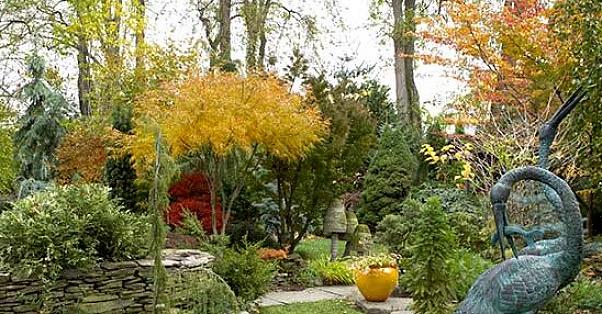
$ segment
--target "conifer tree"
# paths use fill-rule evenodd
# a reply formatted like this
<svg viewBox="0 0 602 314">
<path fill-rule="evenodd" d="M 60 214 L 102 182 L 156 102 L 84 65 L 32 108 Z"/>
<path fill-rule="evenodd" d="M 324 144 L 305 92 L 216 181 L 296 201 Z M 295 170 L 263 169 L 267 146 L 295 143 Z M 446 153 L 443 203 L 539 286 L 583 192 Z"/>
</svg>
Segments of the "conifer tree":
<svg viewBox="0 0 602 314">
<path fill-rule="evenodd" d="M 111 197 L 117 200 L 126 209 L 134 212 L 142 210 L 138 204 L 140 197 L 136 188 L 135 181 L 137 177 L 133 164 L 132 157 L 129 153 L 123 156 L 109 158 L 105 166 L 105 180 L 107 184 L 111 189 Z M 130 107 L 124 105 L 114 107 L 112 114 L 112 118 L 113 128 L 125 134 L 132 134 L 133 129 L 132 112 Z"/>
<path fill-rule="evenodd" d="M 394 127 L 386 126 L 379 141 L 379 145 L 376 153 L 371 160 L 364 182 L 364 190 L 362 194 L 362 200 L 358 212 L 358 219 L 373 228 L 388 214 L 399 214 L 402 210 L 402 202 L 407 196 L 415 179 L 418 166 L 417 158 L 412 152 L 407 133 L 409 128 Z"/>
<path fill-rule="evenodd" d="M 28 58 L 28 70 L 33 80 L 23 88 L 23 95 L 29 104 L 25 113 L 19 122 L 19 130 L 14 134 L 15 157 L 19 165 L 19 178 L 24 182 L 47 182 L 53 178 L 52 170 L 55 162 L 55 151 L 65 133 L 64 127 L 59 123 L 64 116 L 67 103 L 63 96 L 51 88 L 44 78 L 45 68 L 45 60 L 35 53 Z"/>
<path fill-rule="evenodd" d="M 405 285 L 411 290 L 414 303 L 412 307 L 415 312 L 421 314 L 443 314 L 450 313 L 447 305 L 454 297 L 454 284 L 451 275 L 452 271 L 449 261 L 452 257 L 456 249 L 456 237 L 452 230 L 445 212 L 438 197 L 430 197 L 420 208 L 415 224 L 411 241 L 411 253 L 410 266 L 403 280 Z"/>
</svg>

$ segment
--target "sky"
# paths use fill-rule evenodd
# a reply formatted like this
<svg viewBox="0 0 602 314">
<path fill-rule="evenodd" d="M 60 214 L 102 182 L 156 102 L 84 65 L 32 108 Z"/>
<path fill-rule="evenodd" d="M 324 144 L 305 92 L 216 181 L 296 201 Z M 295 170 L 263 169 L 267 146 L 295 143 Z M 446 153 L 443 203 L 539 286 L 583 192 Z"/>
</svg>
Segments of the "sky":
<svg viewBox="0 0 602 314">
<path fill-rule="evenodd" d="M 318 40 L 319 45 L 311 46 L 313 63 L 322 68 L 332 71 L 342 64 L 341 59 L 347 59 L 345 66 L 352 68 L 362 65 L 375 67 L 371 77 L 392 88 L 390 98 L 394 100 L 395 80 L 393 68 L 393 43 L 387 38 L 380 35 L 379 28 L 370 19 L 370 0 L 337 0 L 343 6 L 338 8 L 341 23 L 334 24 L 332 17 L 324 9 L 325 0 L 281 0 L 288 6 L 317 16 L 320 22 Z M 185 50 L 200 43 L 203 31 L 196 15 L 190 4 L 191 0 L 172 0 L 168 1 L 155 0 L 147 2 L 147 40 L 163 45 L 172 44 Z M 418 63 L 415 74 L 421 102 L 426 111 L 433 115 L 440 113 L 446 103 L 450 103 L 457 96 L 465 92 L 464 84 L 445 75 L 446 69 L 437 65 L 427 65 Z M 77 72 L 75 54 L 68 56 L 45 55 L 51 65 L 56 65 L 66 83 L 63 92 L 74 105 L 77 101 Z M 279 71 L 283 69 L 292 49 L 291 37 L 295 38 L 299 34 L 277 37 L 271 53 L 279 57 Z M 4 70 L 4 80 L 13 81 L 12 87 L 22 85 L 25 69 L 21 61 L 17 61 L 14 67 L 9 67 L 8 73 Z M 245 55 L 241 38 L 233 38 L 234 46 L 233 58 L 243 60 Z M 239 20 L 233 24 L 233 34 L 242 32 L 242 25 Z"/>
</svg>

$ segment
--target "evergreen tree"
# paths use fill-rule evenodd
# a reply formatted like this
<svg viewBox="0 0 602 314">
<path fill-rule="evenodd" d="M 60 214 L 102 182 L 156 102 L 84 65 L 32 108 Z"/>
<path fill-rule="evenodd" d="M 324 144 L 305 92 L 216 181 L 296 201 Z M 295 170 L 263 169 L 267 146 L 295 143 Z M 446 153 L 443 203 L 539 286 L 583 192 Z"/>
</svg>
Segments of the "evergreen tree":
<svg viewBox="0 0 602 314">
<path fill-rule="evenodd" d="M 416 313 L 425 314 L 444 314 L 450 312 L 447 305 L 454 297 L 454 285 L 452 271 L 449 261 L 456 252 L 456 238 L 451 228 L 440 201 L 439 197 L 431 197 L 420 207 L 411 238 L 411 260 L 408 266 L 408 270 L 402 282 L 410 289 L 414 300 L 413 309 Z"/>
<path fill-rule="evenodd" d="M 402 210 L 402 202 L 410 192 L 411 187 L 414 182 L 418 166 L 418 162 L 417 157 L 413 154 L 407 139 L 404 129 L 400 127 L 393 127 L 387 126 L 383 131 L 379 142 L 379 146 L 369 166 L 364 183 L 364 190 L 362 194 L 362 200 L 358 212 L 358 219 L 373 228 L 388 214 L 399 214 Z"/>
<path fill-rule="evenodd" d="M 32 81 L 23 88 L 23 95 L 29 103 L 27 110 L 19 122 L 19 128 L 14 136 L 15 157 L 19 165 L 19 178 L 25 182 L 37 182 L 37 187 L 42 182 L 47 182 L 53 178 L 52 170 L 55 162 L 55 151 L 65 131 L 60 122 L 63 118 L 67 103 L 61 95 L 52 89 L 44 79 L 45 69 L 45 60 L 35 53 L 27 59 Z"/>
<path fill-rule="evenodd" d="M 135 181 L 137 177 L 133 164 L 132 158 L 129 153 L 124 156 L 111 158 L 107 160 L 105 167 L 105 180 L 107 184 L 111 189 L 111 197 L 117 200 L 125 209 L 135 211 L 139 210 L 138 202 L 141 198 L 135 185 Z M 125 105 L 115 106 L 112 113 L 113 128 L 125 134 L 131 134 L 133 129 L 132 116 L 132 112 L 130 108 Z"/>
</svg>

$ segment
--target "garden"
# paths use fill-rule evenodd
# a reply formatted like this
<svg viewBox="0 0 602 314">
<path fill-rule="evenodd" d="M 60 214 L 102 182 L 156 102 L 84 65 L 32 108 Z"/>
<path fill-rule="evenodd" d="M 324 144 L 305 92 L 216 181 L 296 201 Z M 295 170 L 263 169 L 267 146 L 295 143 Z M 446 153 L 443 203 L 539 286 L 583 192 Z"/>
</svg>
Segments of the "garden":
<svg viewBox="0 0 602 314">
<path fill-rule="evenodd" d="M 333 314 L 337 313 L 432 314 L 589 314 L 602 313 L 602 4 L 597 0 L 356 1 L 214 0 L 176 1 L 172 4 L 151 0 L 3 0 L 0 4 L 0 230 L 0 313 Z M 362 46 L 358 51 L 339 56 L 354 30 L 349 26 L 363 9 L 363 26 L 381 47 Z M 444 84 L 424 80 L 424 69 L 439 68 Z M 362 61 L 360 51 L 381 49 L 389 55 Z M 451 86 L 452 92 L 422 98 L 432 90 Z M 394 80 L 383 79 L 389 70 Z"/>
</svg>

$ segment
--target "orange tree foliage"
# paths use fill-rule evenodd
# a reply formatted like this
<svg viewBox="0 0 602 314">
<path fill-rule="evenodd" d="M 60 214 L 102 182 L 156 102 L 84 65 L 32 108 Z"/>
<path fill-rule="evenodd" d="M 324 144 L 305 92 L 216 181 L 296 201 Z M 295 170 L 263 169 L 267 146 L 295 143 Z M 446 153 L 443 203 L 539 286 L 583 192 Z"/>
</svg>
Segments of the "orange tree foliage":
<svg viewBox="0 0 602 314">
<path fill-rule="evenodd" d="M 252 74 L 246 77 L 231 73 L 216 73 L 199 76 L 191 76 L 187 80 L 170 84 L 144 94 L 136 103 L 135 110 L 136 120 L 135 137 L 130 147 L 138 170 L 145 169 L 148 162 L 153 160 L 153 124 L 159 127 L 172 156 L 191 159 L 195 170 L 203 171 L 208 178 L 212 194 L 212 215 L 213 233 L 217 232 L 216 202 L 220 197 L 224 208 L 222 219 L 223 225 L 219 232 L 224 233 L 236 198 L 242 189 L 246 175 L 256 164 L 257 153 L 267 153 L 285 159 L 293 160 L 304 156 L 325 134 L 328 123 L 322 119 L 319 111 L 314 107 L 308 105 L 301 96 L 290 93 L 290 88 L 273 76 Z M 230 189 L 223 189 L 226 181 Z"/>
<path fill-rule="evenodd" d="M 558 99 L 554 99 L 556 90 L 565 91 L 570 82 L 568 65 L 571 58 L 569 47 L 561 42 L 550 25 L 555 8 L 548 7 L 540 0 L 516 0 L 514 6 L 502 6 L 499 1 L 479 1 L 451 0 L 444 3 L 445 15 L 432 17 L 422 20 L 426 25 L 420 35 L 425 40 L 452 48 L 457 53 L 450 58 L 428 56 L 421 56 L 428 61 L 455 65 L 466 71 L 465 79 L 477 100 L 497 104 L 509 105 L 533 115 L 540 113 L 551 103 L 558 105 Z"/>
<path fill-rule="evenodd" d="M 102 182 L 104 165 L 109 155 L 120 153 L 118 148 L 123 139 L 120 133 L 109 127 L 102 126 L 91 123 L 83 123 L 77 125 L 65 135 L 57 149 L 57 156 L 58 162 L 56 170 L 57 174 L 57 182 L 60 184 L 68 184 L 77 182 L 94 183 Z"/>
<path fill-rule="evenodd" d="M 460 111 L 477 117 L 482 122 L 475 141 L 477 151 L 483 152 L 494 159 L 493 163 L 489 160 L 476 160 L 473 166 L 477 171 L 477 178 L 485 178 L 482 188 L 486 190 L 491 183 L 488 178 L 494 178 L 496 174 L 535 158 L 538 128 L 555 110 L 573 89 L 572 65 L 576 62 L 570 48 L 558 35 L 558 26 L 555 20 L 558 8 L 550 5 L 546 0 L 516 0 L 503 2 L 490 0 L 449 0 L 444 3 L 444 14 L 425 18 L 419 35 L 424 41 L 450 48 L 455 52 L 444 57 L 427 55 L 420 56 L 428 62 L 450 65 L 460 69 L 459 78 L 466 81 L 471 93 L 454 104 Z M 560 164 L 567 154 L 557 150 L 551 157 L 552 163 Z"/>
</svg>

